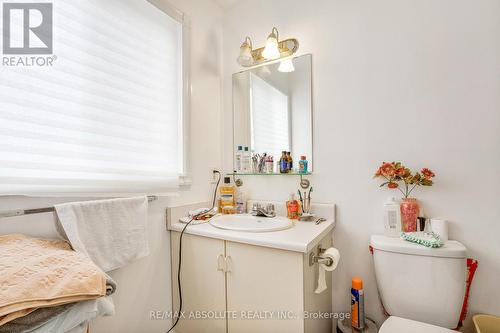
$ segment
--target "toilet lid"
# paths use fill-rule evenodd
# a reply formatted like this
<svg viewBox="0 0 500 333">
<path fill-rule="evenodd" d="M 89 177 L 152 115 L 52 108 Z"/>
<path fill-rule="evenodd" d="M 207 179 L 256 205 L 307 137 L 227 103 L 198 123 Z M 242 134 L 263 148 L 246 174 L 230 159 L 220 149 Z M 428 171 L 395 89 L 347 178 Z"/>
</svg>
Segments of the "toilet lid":
<svg viewBox="0 0 500 333">
<path fill-rule="evenodd" d="M 393 316 L 391 316 L 384 322 L 379 331 L 379 333 L 402 333 L 400 332 L 409 333 L 457 333 L 449 329 L 444 328 L 420 322 L 402 318 Z"/>
<path fill-rule="evenodd" d="M 407 241 L 401 238 L 391 237 L 380 235 L 371 235 L 370 245 L 375 249 L 384 251 L 404 254 L 426 256 L 448 258 L 467 258 L 467 252 L 465 246 L 457 241 L 452 240 L 446 241 L 442 247 L 438 248 L 431 248 L 423 246 L 422 245 Z"/>
</svg>

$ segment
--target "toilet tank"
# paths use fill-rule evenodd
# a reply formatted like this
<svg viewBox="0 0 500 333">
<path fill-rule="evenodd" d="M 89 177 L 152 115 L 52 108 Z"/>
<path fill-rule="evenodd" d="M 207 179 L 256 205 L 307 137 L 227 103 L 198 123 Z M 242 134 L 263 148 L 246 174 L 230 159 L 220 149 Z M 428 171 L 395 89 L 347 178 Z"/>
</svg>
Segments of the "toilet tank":
<svg viewBox="0 0 500 333">
<path fill-rule="evenodd" d="M 373 249 L 374 266 L 379 293 L 385 310 L 391 315 L 423 322 L 447 328 L 456 328 L 458 323 L 464 298 L 466 283 L 466 248 L 460 243 L 456 241 L 447 241 L 443 247 L 432 249 L 397 238 L 373 235 L 370 242 Z"/>
</svg>

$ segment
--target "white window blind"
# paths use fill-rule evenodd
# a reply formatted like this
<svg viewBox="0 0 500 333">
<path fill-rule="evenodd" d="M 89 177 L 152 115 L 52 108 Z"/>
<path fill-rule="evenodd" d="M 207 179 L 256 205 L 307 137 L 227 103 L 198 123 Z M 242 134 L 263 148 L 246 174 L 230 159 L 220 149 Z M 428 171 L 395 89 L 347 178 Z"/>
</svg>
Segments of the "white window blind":
<svg viewBox="0 0 500 333">
<path fill-rule="evenodd" d="M 274 156 L 275 160 L 280 158 L 282 150 L 290 151 L 289 117 L 288 96 L 258 76 L 252 73 L 250 77 L 251 83 L 251 106 L 252 128 L 252 148 L 255 153 L 266 153 Z"/>
<path fill-rule="evenodd" d="M 53 5 L 54 54 L 57 58 L 50 67 L 0 67 L 0 194 L 76 193 L 80 194 L 141 193 L 168 193 L 177 187 L 182 164 L 182 24 L 172 18 L 145 0 L 54 0 Z M 11 22 L 13 27 L 23 22 Z"/>
</svg>

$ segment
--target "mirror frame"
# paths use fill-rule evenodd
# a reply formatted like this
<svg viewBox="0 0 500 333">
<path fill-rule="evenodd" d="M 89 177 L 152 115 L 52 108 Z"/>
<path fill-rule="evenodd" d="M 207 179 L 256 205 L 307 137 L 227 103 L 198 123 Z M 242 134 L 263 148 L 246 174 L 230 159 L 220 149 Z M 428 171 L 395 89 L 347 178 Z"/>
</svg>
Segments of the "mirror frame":
<svg viewBox="0 0 500 333">
<path fill-rule="evenodd" d="M 232 114 L 231 112 L 232 120 L 231 124 L 232 126 L 232 147 L 231 149 L 232 171 L 236 171 L 235 158 L 236 149 L 235 136 L 235 99 L 233 85 L 234 77 L 239 74 L 251 71 L 258 68 L 275 64 L 287 59 L 295 59 L 310 56 L 310 93 L 310 107 L 311 121 L 310 125 L 311 131 L 311 155 L 308 159 L 309 163 L 308 174 L 312 174 L 315 169 L 314 157 L 315 155 L 314 123 L 315 119 L 314 104 L 314 84 L 313 57 L 312 53 L 305 53 L 307 54 L 296 55 L 267 62 L 256 65 L 251 67 L 247 67 L 240 71 L 236 72 L 231 75 L 231 104 Z M 285 173 L 276 175 L 290 175 Z"/>
</svg>

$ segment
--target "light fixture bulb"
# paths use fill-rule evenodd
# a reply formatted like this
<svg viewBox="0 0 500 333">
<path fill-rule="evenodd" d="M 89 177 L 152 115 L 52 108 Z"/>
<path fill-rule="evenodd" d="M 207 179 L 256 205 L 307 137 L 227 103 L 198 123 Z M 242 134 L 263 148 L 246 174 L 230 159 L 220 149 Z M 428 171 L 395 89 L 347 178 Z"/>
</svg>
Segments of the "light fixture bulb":
<svg viewBox="0 0 500 333">
<path fill-rule="evenodd" d="M 264 50 L 262 52 L 262 56 L 267 60 L 272 60 L 279 59 L 281 55 L 280 52 L 278 44 L 278 32 L 276 28 L 273 28 L 273 29 L 270 35 L 268 36 Z"/>
<path fill-rule="evenodd" d="M 292 72 L 296 69 L 294 67 L 293 60 L 291 59 L 286 59 L 282 61 L 281 61 L 279 66 L 278 69 L 279 72 L 288 73 Z"/>
<path fill-rule="evenodd" d="M 240 54 L 237 59 L 238 63 L 244 66 L 248 66 L 252 65 L 254 61 L 252 53 L 252 45 L 251 41 L 249 37 L 247 37 L 240 47 Z"/>
</svg>

